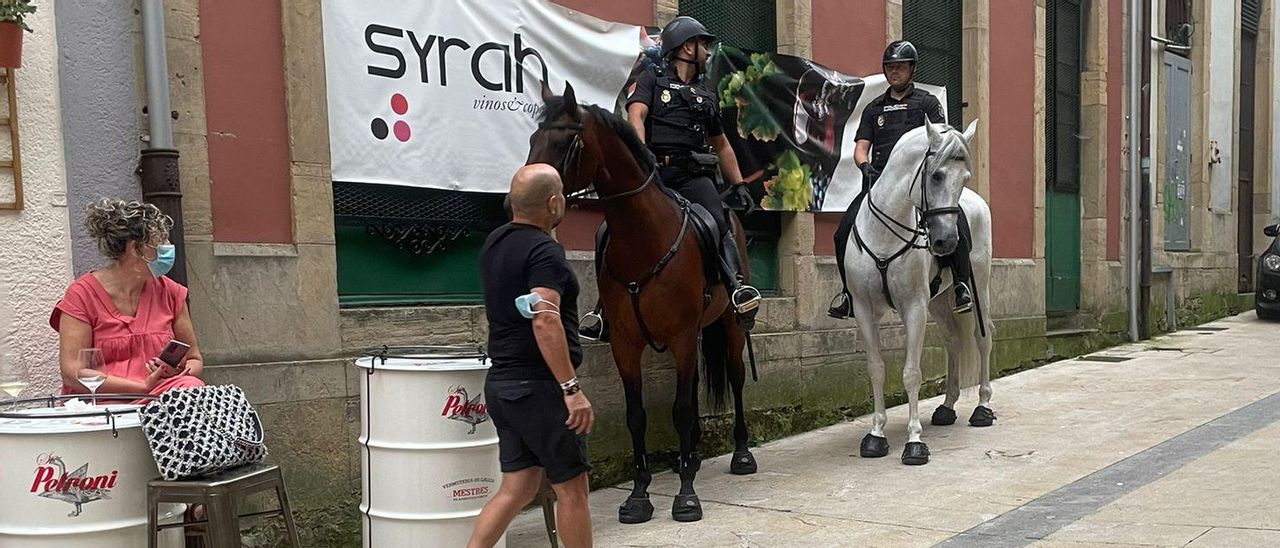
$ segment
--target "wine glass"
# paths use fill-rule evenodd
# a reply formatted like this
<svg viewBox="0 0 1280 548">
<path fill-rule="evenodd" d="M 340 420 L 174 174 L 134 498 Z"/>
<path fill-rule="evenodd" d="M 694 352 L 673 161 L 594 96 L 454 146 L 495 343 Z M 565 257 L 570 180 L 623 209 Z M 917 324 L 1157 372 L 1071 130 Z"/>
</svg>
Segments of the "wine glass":
<svg viewBox="0 0 1280 548">
<path fill-rule="evenodd" d="M 0 390 L 16 400 L 27 384 L 17 370 L 17 365 L 7 353 L 0 356 Z"/>
<path fill-rule="evenodd" d="M 81 367 L 77 373 L 79 382 L 91 391 L 92 397 L 92 404 L 96 406 L 96 390 L 106 381 L 106 375 L 103 370 L 105 366 L 105 362 L 101 350 L 97 348 L 86 348 L 79 351 L 79 362 Z"/>
</svg>

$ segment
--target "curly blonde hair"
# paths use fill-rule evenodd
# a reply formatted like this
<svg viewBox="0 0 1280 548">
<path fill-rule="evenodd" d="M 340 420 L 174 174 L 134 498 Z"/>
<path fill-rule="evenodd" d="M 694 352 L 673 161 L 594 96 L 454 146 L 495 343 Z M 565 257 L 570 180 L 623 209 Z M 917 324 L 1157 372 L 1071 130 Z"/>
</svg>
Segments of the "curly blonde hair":
<svg viewBox="0 0 1280 548">
<path fill-rule="evenodd" d="M 123 255 L 131 242 L 138 246 L 149 243 L 156 243 L 165 239 L 173 225 L 172 219 L 163 213 L 154 204 L 110 198 L 104 198 L 87 206 L 85 224 L 89 235 L 96 239 L 100 252 L 109 259 L 118 259 Z"/>
</svg>

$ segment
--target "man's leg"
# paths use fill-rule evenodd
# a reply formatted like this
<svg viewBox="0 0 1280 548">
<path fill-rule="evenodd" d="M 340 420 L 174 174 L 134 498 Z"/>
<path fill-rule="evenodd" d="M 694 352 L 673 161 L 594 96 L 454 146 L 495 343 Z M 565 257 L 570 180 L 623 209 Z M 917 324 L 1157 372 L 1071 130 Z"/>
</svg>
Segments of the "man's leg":
<svg viewBox="0 0 1280 548">
<path fill-rule="evenodd" d="M 953 311 L 961 313 L 970 312 L 973 304 L 971 285 L 972 273 L 970 255 L 972 247 L 970 231 L 967 219 L 962 211 L 959 215 L 957 225 L 959 239 L 957 247 L 951 256 L 951 266 L 955 289 L 955 304 Z"/>
<path fill-rule="evenodd" d="M 474 525 L 468 548 L 490 548 L 495 545 L 517 514 L 535 498 L 543 475 L 543 469 L 539 467 L 532 467 L 514 472 L 503 474 L 501 484 L 497 492 L 483 508 Z"/>
<path fill-rule="evenodd" d="M 725 207 L 711 179 L 705 176 L 696 176 L 680 180 L 672 188 L 682 196 L 708 210 L 714 218 L 721 235 L 720 266 L 724 283 L 736 312 L 741 316 L 744 328 L 749 329 L 754 323 L 754 317 L 761 299 L 760 293 L 756 288 L 742 283 L 742 258 L 736 245 L 733 241 L 733 236 Z"/>
<path fill-rule="evenodd" d="M 845 264 L 844 260 L 847 244 L 851 235 L 856 214 L 856 210 L 860 203 L 860 199 L 855 199 L 850 205 L 842 216 L 834 236 L 834 249 L 841 287 L 841 291 L 833 300 L 828 312 L 829 316 L 839 319 L 845 319 L 853 316 L 851 300 L 851 296 L 848 290 L 845 275 Z"/>
<path fill-rule="evenodd" d="M 592 547 L 592 530 L 588 500 L 589 485 L 587 472 L 582 472 L 572 479 L 551 485 L 557 496 L 556 512 L 557 532 L 561 541 L 566 548 Z"/>
</svg>

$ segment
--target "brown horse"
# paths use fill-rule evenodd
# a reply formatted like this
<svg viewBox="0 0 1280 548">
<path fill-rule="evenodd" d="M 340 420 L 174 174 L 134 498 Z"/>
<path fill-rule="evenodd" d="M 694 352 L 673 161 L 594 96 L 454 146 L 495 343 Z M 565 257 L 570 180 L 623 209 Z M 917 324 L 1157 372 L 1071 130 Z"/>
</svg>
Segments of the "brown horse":
<svg viewBox="0 0 1280 548">
<path fill-rule="evenodd" d="M 716 258 L 702 256 L 687 205 L 678 201 L 657 180 L 655 159 L 625 120 L 598 107 L 578 104 L 570 85 L 560 97 L 551 97 L 544 86 L 543 98 L 546 107 L 540 127 L 531 135 L 528 163 L 548 163 L 560 171 L 566 196 L 594 190 L 603 206 L 611 240 L 597 273 L 602 306 L 611 323 L 611 349 L 624 386 L 628 424 L 634 452 L 634 488 L 618 512 L 622 523 L 639 523 L 650 520 L 653 510 L 647 491 L 650 483 L 645 444 L 646 416 L 642 396 L 641 358 L 645 345 L 672 351 L 676 367 L 677 385 L 672 418 L 680 443 L 678 469 L 682 485 L 671 510 L 676 521 L 695 521 L 702 518 L 701 506 L 692 484 L 701 462 L 695 451 L 701 436 L 698 407 L 698 349 L 701 340 L 708 394 L 715 408 L 722 407 L 729 389 L 733 391 L 735 414 L 735 450 L 729 471 L 740 475 L 756 472 L 755 458 L 748 449 L 742 390 L 745 380 L 743 350 L 747 337 L 730 305 L 722 284 L 707 282 L 702 261 Z M 739 251 L 745 256 L 744 233 L 735 215 L 730 215 Z"/>
</svg>

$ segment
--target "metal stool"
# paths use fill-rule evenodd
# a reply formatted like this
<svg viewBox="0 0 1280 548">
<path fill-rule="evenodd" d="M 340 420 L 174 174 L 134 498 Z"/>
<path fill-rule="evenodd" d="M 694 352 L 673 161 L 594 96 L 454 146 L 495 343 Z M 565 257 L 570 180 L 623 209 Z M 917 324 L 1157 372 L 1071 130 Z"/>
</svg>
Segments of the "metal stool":
<svg viewBox="0 0 1280 548">
<path fill-rule="evenodd" d="M 207 524 L 207 536 L 212 548 L 239 548 L 241 544 L 239 521 L 241 517 L 255 517 L 283 515 L 288 536 L 293 547 L 301 547 L 297 534 L 296 526 L 289 506 L 284 482 L 278 466 L 258 463 L 230 470 L 205 478 L 180 481 L 153 480 L 148 483 L 148 506 L 149 548 L 157 548 L 159 531 L 168 528 Z M 204 504 L 207 519 L 195 522 L 158 525 L 158 506 L 162 503 Z M 279 509 L 240 515 L 239 504 L 250 495 L 272 489 L 276 491 Z"/>
</svg>

